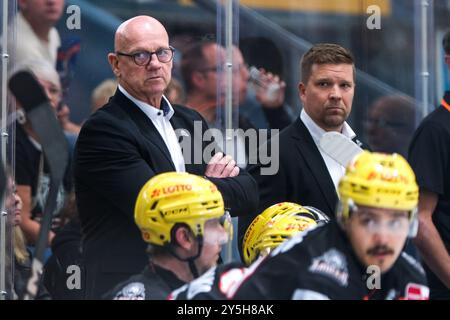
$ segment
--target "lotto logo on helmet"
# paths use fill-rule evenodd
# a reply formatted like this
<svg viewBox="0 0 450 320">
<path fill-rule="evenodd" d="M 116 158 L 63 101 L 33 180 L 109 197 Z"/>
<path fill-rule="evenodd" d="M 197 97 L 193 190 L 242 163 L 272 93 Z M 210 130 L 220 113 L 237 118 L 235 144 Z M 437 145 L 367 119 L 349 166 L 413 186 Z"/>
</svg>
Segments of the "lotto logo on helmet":
<svg viewBox="0 0 450 320">
<path fill-rule="evenodd" d="M 179 185 L 174 185 L 157 189 L 152 190 L 151 198 L 160 197 L 158 196 L 172 194 L 177 192 L 190 191 L 192 190 L 192 185 L 190 184 L 177 184 Z"/>
<path fill-rule="evenodd" d="M 407 184 L 409 183 L 409 179 L 405 176 L 400 174 L 397 172 L 392 173 L 384 172 L 371 171 L 368 176 L 366 180 L 375 180 L 377 179 L 388 182 L 401 182 Z"/>
</svg>

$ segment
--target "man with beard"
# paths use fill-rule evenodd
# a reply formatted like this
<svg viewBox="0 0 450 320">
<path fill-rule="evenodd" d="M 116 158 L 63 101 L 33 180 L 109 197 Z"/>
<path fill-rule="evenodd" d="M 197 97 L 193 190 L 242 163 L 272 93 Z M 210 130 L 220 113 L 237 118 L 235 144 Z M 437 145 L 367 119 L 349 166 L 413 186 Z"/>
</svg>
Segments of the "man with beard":
<svg viewBox="0 0 450 320">
<path fill-rule="evenodd" d="M 338 200 L 337 191 L 337 186 L 345 171 L 344 167 L 319 148 L 320 139 L 327 131 L 336 131 L 360 144 L 355 138 L 355 134 L 346 121 L 351 111 L 355 87 L 355 69 L 353 56 L 347 49 L 335 44 L 316 44 L 306 52 L 301 61 L 301 81 L 298 87 L 300 99 L 303 105 L 303 109 L 299 118 L 265 146 L 260 147 L 276 153 L 276 145 L 279 140 L 279 167 L 277 173 L 273 175 L 264 175 L 262 170 L 265 164 L 256 165 L 248 169 L 259 185 L 260 199 L 258 210 L 247 216 L 239 218 L 239 238 L 241 242 L 245 231 L 252 220 L 257 214 L 272 204 L 286 201 L 314 207 L 332 217 Z"/>
<path fill-rule="evenodd" d="M 350 164 L 338 187 L 340 199 L 336 214 L 336 220 L 295 236 L 271 252 L 269 256 L 252 266 L 253 271 L 241 283 L 233 299 L 308 299 L 366 299 L 403 299 L 420 300 L 427 299 L 429 294 L 423 269 L 415 260 L 402 251 L 407 237 L 414 237 L 417 231 L 416 215 L 418 199 L 418 189 L 412 169 L 403 157 L 397 154 L 372 153 L 365 151 L 357 156 Z"/>
</svg>

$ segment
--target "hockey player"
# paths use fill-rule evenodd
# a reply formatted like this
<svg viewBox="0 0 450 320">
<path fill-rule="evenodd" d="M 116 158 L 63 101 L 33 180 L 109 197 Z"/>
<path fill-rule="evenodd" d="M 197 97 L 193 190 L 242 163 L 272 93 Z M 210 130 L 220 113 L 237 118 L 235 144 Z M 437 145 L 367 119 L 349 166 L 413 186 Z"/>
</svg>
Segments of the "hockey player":
<svg viewBox="0 0 450 320">
<path fill-rule="evenodd" d="M 266 259 L 260 260 L 254 265 L 232 297 L 236 299 L 428 299 L 429 292 L 421 265 L 401 251 L 408 237 L 414 237 L 417 230 L 416 210 L 418 199 L 418 189 L 413 171 L 403 157 L 397 154 L 389 155 L 365 152 L 357 155 L 347 168 L 338 188 L 340 199 L 336 214 L 337 220 L 295 236 L 272 252 Z"/>
<path fill-rule="evenodd" d="M 244 236 L 243 245 L 244 260 L 248 266 L 256 260 L 265 256 L 282 243 L 296 234 L 323 222 L 329 220 L 323 213 L 316 209 L 311 207 L 304 207 L 294 203 L 284 202 L 273 205 L 265 210 L 252 221 Z M 232 263 L 224 265 L 219 265 L 209 270 L 204 274 L 190 283 L 173 292 L 168 299 L 187 300 L 191 300 L 198 299 L 202 300 L 209 299 L 219 300 L 228 299 L 234 292 L 241 280 L 245 277 L 246 273 L 251 272 L 252 268 L 246 268 L 246 266 L 240 263 Z"/>
<path fill-rule="evenodd" d="M 165 299 L 171 291 L 196 278 L 217 263 L 222 246 L 230 239 L 231 228 L 230 217 L 224 210 L 224 205 L 222 197 L 216 186 L 208 180 L 192 174 L 175 172 L 170 172 L 157 175 L 148 181 L 141 190 L 136 201 L 135 212 L 135 221 L 142 233 L 144 240 L 149 243 L 149 263 L 142 273 L 134 276 L 122 283 L 106 294 L 105 298 L 121 300 L 144 300 Z"/>
</svg>

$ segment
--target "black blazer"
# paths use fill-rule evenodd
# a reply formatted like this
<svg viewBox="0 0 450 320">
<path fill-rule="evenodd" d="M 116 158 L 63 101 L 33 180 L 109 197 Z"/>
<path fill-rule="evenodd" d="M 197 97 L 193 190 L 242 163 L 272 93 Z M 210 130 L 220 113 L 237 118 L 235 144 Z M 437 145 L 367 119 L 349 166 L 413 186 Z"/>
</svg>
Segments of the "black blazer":
<svg viewBox="0 0 450 320">
<path fill-rule="evenodd" d="M 274 175 L 260 175 L 261 164 L 251 166 L 248 170 L 258 183 L 260 195 L 259 208 L 252 214 L 245 216 L 239 217 L 239 231 L 238 235 L 240 253 L 242 249 L 242 240 L 245 234 L 247 228 L 255 216 L 259 214 L 268 207 L 273 204 L 285 201 L 297 203 L 306 206 L 312 206 L 318 208 L 333 219 L 338 200 L 338 196 L 334 184 L 323 159 L 310 133 L 299 117 L 296 121 L 281 132 L 277 138 L 279 139 L 279 171 Z M 270 151 L 273 140 L 270 140 L 267 145 Z"/>
<path fill-rule="evenodd" d="M 128 277 L 141 271 L 147 263 L 146 246 L 134 221 L 134 207 L 137 196 L 142 186 L 152 177 L 157 174 L 175 170 L 170 154 L 163 140 L 151 121 L 136 105 L 117 90 L 110 102 L 90 117 L 83 126 L 76 145 L 74 175 L 78 209 L 82 226 L 83 238 L 82 244 L 84 265 L 86 272 L 85 286 L 87 298 L 99 298 L 103 293 Z M 234 216 L 253 212 L 257 206 L 257 184 L 247 172 L 242 169 L 240 175 L 233 178 L 216 179 L 211 178 L 223 195 L 225 204 Z M 174 106 L 174 114 L 170 121 L 174 129 L 181 129 L 192 138 L 191 154 L 204 150 L 211 142 L 202 140 L 200 136 L 208 127 L 205 121 L 196 111 L 180 106 Z M 204 176 L 207 163 L 200 157 L 201 164 L 186 164 L 186 172 Z M 202 130 L 194 131 L 194 121 L 202 125 Z"/>
</svg>

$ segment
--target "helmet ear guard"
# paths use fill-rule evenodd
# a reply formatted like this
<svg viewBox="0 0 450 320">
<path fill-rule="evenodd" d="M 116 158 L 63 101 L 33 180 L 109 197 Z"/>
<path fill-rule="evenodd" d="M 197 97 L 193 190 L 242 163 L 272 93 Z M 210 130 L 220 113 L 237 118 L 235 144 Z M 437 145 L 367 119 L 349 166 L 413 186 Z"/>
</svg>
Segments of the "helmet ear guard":
<svg viewBox="0 0 450 320">
<path fill-rule="evenodd" d="M 410 213 L 410 224 L 408 236 L 410 238 L 415 238 L 417 235 L 419 227 L 418 212 L 418 208 L 414 208 Z"/>
</svg>

